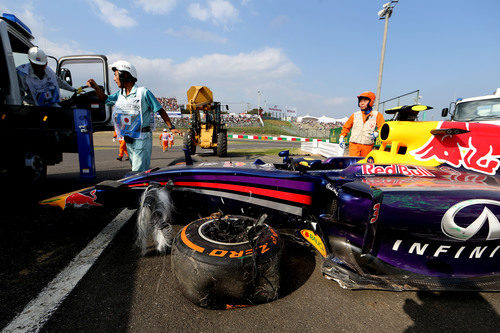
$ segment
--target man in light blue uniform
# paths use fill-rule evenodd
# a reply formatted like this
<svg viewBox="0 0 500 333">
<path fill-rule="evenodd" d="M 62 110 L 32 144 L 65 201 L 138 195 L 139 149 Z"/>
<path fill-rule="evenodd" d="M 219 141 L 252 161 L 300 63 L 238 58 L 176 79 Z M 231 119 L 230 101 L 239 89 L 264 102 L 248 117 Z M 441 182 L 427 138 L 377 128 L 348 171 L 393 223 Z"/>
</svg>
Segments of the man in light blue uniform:
<svg viewBox="0 0 500 333">
<path fill-rule="evenodd" d="M 19 88 L 23 104 L 28 105 L 56 107 L 60 107 L 60 96 L 59 92 L 60 88 L 71 91 L 76 90 L 55 74 L 47 65 L 47 57 L 44 51 L 35 45 L 29 49 L 28 54 L 29 63 L 21 65 L 16 68 L 18 76 Z"/>
<path fill-rule="evenodd" d="M 180 134 L 180 131 L 176 130 L 167 114 L 152 93 L 147 88 L 136 86 L 137 76 L 135 67 L 127 61 L 119 61 L 112 65 L 112 69 L 114 73 L 114 80 L 121 89 L 110 96 L 106 96 L 102 90 L 93 79 L 88 80 L 87 85 L 95 89 L 99 99 L 103 101 L 108 105 L 114 106 L 113 111 L 113 119 L 118 138 L 122 136 L 127 144 L 127 150 L 128 150 L 133 172 L 141 172 L 149 169 L 150 165 L 152 149 L 152 128 L 151 126 L 153 114 L 158 112 L 169 128 L 174 133 Z"/>
</svg>

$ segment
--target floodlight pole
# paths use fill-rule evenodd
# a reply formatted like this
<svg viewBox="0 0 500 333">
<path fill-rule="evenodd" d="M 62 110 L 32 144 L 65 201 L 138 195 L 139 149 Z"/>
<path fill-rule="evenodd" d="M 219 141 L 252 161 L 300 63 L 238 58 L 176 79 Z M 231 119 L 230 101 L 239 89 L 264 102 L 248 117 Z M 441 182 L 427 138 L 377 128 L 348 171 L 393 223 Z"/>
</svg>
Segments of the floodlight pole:
<svg viewBox="0 0 500 333">
<path fill-rule="evenodd" d="M 379 111 L 379 105 L 381 89 L 382 79 L 383 70 L 385 53 L 387 34 L 388 27 L 389 17 L 387 14 L 385 17 L 385 23 L 383 41 L 381 54 L 381 58 L 379 68 L 378 78 L 377 89 L 375 106 L 375 110 Z"/>
<path fill-rule="evenodd" d="M 385 22 L 383 40 L 380 63 L 379 68 L 378 78 L 377 89 L 375 104 L 375 110 L 379 111 L 379 106 L 381 90 L 382 78 L 384 62 L 386 45 L 389 19 L 392 13 L 392 10 L 399 0 L 391 0 L 391 2 L 385 4 L 383 10 L 378 13 L 381 20 L 384 16 Z"/>
</svg>

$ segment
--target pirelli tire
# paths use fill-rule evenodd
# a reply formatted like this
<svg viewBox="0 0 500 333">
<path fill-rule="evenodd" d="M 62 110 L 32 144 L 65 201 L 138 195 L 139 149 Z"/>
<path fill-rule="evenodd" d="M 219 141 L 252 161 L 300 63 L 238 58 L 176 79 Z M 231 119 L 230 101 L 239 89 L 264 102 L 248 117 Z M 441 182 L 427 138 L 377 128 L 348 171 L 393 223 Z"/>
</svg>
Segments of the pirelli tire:
<svg viewBox="0 0 500 333">
<path fill-rule="evenodd" d="M 222 131 L 218 133 L 217 138 L 217 149 L 216 153 L 218 157 L 226 157 L 227 155 L 228 142 L 227 139 L 227 133 L 226 131 Z"/>
<path fill-rule="evenodd" d="M 192 302 L 202 307 L 218 309 L 242 305 L 250 305 L 269 302 L 277 298 L 281 275 L 280 270 L 280 260 L 283 246 L 283 242 L 276 231 L 265 223 L 247 234 L 249 227 L 257 221 L 251 217 L 230 215 L 223 218 L 204 218 L 196 220 L 183 228 L 174 239 L 171 256 L 173 273 L 183 294 Z"/>
</svg>

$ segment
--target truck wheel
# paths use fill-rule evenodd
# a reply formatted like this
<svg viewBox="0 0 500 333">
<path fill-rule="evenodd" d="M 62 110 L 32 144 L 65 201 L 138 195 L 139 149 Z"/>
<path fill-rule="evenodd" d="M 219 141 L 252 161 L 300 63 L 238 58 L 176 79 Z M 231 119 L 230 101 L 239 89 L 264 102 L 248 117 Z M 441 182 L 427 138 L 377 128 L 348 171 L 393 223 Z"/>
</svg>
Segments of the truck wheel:
<svg viewBox="0 0 500 333">
<path fill-rule="evenodd" d="M 46 179 L 47 173 L 47 166 L 43 159 L 39 155 L 33 154 L 27 153 L 29 154 L 23 154 L 17 155 L 11 159 L 15 162 L 8 166 L 8 172 L 13 178 L 17 179 L 21 182 L 29 184 L 36 185 L 40 184 Z"/>
<path fill-rule="evenodd" d="M 46 179 L 47 173 L 47 166 L 43 160 L 39 155 L 31 155 L 27 160 L 29 163 L 31 165 L 26 167 L 26 174 L 30 177 L 32 182 L 34 183 L 38 183 L 42 182 Z"/>
<path fill-rule="evenodd" d="M 227 133 L 225 132 L 219 132 L 217 136 L 217 156 L 222 157 L 228 156 L 227 155 Z"/>
<path fill-rule="evenodd" d="M 191 155 L 194 155 L 196 151 L 196 148 L 195 135 L 193 131 L 188 131 L 188 133 L 184 136 L 183 143 L 184 147 L 187 147 Z"/>
<path fill-rule="evenodd" d="M 257 304 L 271 301 L 277 298 L 280 278 L 280 259 L 282 248 L 282 240 L 274 229 L 265 224 L 255 227 L 256 219 L 244 216 L 229 215 L 222 218 L 216 217 L 203 218 L 195 221 L 184 227 L 174 239 L 171 256 L 173 273 L 183 294 L 192 302 L 202 307 L 211 308 L 227 308 L 232 306 Z"/>
</svg>

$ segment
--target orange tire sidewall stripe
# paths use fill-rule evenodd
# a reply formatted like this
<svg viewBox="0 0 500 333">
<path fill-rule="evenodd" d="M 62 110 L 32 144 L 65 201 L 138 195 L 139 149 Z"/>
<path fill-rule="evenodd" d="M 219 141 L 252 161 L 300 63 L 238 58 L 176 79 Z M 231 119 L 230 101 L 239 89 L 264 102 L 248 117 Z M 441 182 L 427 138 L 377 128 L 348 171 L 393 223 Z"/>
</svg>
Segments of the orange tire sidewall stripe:
<svg viewBox="0 0 500 333">
<path fill-rule="evenodd" d="M 181 236 L 181 240 L 190 248 L 198 252 L 203 253 L 205 249 L 193 243 L 187 238 L 186 234 L 186 230 L 188 226 L 188 225 L 182 229 Z"/>
</svg>

